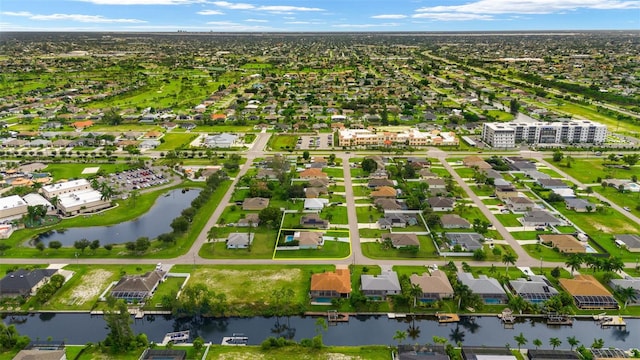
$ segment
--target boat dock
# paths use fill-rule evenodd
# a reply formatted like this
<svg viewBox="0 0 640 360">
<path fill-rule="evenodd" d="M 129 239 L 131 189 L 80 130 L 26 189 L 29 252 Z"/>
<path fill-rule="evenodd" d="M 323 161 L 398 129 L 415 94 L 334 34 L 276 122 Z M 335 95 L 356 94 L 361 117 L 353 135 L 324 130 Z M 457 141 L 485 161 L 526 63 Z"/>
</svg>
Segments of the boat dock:
<svg viewBox="0 0 640 360">
<path fill-rule="evenodd" d="M 573 318 L 567 315 L 555 314 L 548 314 L 546 320 L 546 324 L 549 325 L 573 325 Z"/>
<path fill-rule="evenodd" d="M 610 316 L 606 317 L 602 320 L 600 322 L 601 327 L 626 327 L 626 322 L 625 322 L 623 317 L 619 316 Z"/>
<path fill-rule="evenodd" d="M 402 318 L 406 318 L 407 316 L 407 314 L 401 313 L 387 313 L 388 318 L 391 319 Z"/>
<path fill-rule="evenodd" d="M 329 323 L 330 324 L 334 324 L 338 322 L 348 322 L 349 320 L 349 314 L 347 313 L 339 313 L 335 310 L 329 310 L 327 313 L 327 319 Z"/>
<path fill-rule="evenodd" d="M 515 317 L 512 312 L 513 311 L 508 308 L 505 308 L 502 312 L 502 313 L 498 315 L 498 316 L 504 324 L 513 324 L 515 321 Z"/>
<path fill-rule="evenodd" d="M 164 338 L 160 345 L 164 346 L 168 344 L 169 342 L 174 343 L 186 342 L 189 340 L 190 334 L 189 330 L 185 330 L 187 331 L 183 331 L 167 333 Z"/>
<path fill-rule="evenodd" d="M 221 345 L 228 346 L 246 346 L 248 343 L 248 337 L 243 334 L 239 333 L 234 333 L 232 336 L 228 337 L 223 337 L 222 340 Z"/>
<path fill-rule="evenodd" d="M 439 323 L 452 323 L 459 322 L 460 320 L 459 315 L 451 313 L 436 313 L 436 317 Z"/>
</svg>

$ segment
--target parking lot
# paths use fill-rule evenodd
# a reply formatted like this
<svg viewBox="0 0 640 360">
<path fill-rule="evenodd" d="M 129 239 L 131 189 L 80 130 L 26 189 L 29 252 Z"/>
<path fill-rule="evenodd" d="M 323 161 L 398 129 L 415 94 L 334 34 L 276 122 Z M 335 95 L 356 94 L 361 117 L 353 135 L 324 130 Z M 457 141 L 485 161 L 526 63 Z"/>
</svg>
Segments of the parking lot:
<svg viewBox="0 0 640 360">
<path fill-rule="evenodd" d="M 121 172 L 115 173 L 99 179 L 99 181 L 106 181 L 118 192 L 123 192 L 124 195 L 133 190 L 143 189 L 168 183 L 173 180 L 174 175 L 170 174 L 166 175 L 161 168 L 152 168 L 150 169 L 144 169 L 128 170 Z"/>
<path fill-rule="evenodd" d="M 316 136 L 312 136 L 306 135 L 300 136 L 296 145 L 296 149 L 307 150 L 324 149 L 328 149 L 332 148 L 333 140 L 333 133 L 323 133 Z"/>
</svg>

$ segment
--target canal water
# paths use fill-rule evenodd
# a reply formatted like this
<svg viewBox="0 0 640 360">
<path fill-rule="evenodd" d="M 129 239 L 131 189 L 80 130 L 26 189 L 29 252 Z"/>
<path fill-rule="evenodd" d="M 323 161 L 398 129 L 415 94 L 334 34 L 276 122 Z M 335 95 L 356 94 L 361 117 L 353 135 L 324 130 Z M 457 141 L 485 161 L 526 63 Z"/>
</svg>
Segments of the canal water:
<svg viewBox="0 0 640 360">
<path fill-rule="evenodd" d="M 561 348 L 569 347 L 566 340 L 568 336 L 574 336 L 583 344 L 590 346 L 596 338 L 603 338 L 606 347 L 616 347 L 626 349 L 640 346 L 640 319 L 627 319 L 626 329 L 602 328 L 591 319 L 575 320 L 573 326 L 548 326 L 540 320 L 519 319 L 512 329 L 506 329 L 497 317 L 462 318 L 461 323 L 441 325 L 432 319 L 417 319 L 413 324 L 410 318 L 400 319 L 388 319 L 386 315 L 376 316 L 351 316 L 349 321 L 331 327 L 322 335 L 326 345 L 351 345 L 398 344 L 392 339 L 397 330 L 406 331 L 413 327 L 418 331 L 410 332 L 404 343 L 431 343 L 434 335 L 443 337 L 454 343 L 459 341 L 468 346 L 517 346 L 514 337 L 522 332 L 532 345 L 533 339 L 539 339 L 549 348 L 549 338 L 556 337 L 563 342 Z M 235 333 L 242 333 L 249 337 L 249 344 L 258 344 L 270 336 L 283 336 L 298 340 L 316 336 L 316 318 L 310 317 L 271 318 L 259 317 L 250 318 L 198 319 L 177 320 L 169 316 L 148 316 L 134 320 L 132 327 L 136 333 L 146 333 L 150 341 L 161 342 L 167 332 L 190 330 L 192 337 L 201 336 L 207 341 L 219 344 L 223 336 L 229 336 Z M 103 316 L 74 313 L 43 313 L 4 319 L 5 323 L 14 323 L 20 333 L 35 339 L 45 339 L 50 336 L 57 340 L 64 340 L 70 344 L 82 344 L 104 340 L 108 332 Z"/>
<path fill-rule="evenodd" d="M 193 189 L 186 191 L 177 189 L 160 196 L 150 210 L 142 216 L 133 220 L 110 226 L 98 226 L 66 229 L 62 231 L 53 231 L 39 236 L 40 240 L 47 245 L 51 241 L 59 241 L 65 246 L 73 246 L 75 241 L 85 239 L 92 241 L 98 239 L 101 245 L 108 244 L 120 244 L 135 240 L 141 237 L 155 238 L 159 235 L 171 231 L 170 225 L 173 219 L 179 216 L 184 209 L 190 206 L 192 200 L 198 196 L 200 189 Z M 118 212 L 127 211 L 127 204 L 112 210 Z M 92 214 L 93 218 L 101 214 Z"/>
</svg>

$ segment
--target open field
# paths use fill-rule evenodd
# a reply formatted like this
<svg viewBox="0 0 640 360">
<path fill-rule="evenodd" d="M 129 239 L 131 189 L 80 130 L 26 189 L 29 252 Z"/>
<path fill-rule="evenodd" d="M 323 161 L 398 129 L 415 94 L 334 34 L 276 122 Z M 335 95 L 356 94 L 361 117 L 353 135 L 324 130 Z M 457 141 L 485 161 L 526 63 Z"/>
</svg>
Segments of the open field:
<svg viewBox="0 0 640 360">
<path fill-rule="evenodd" d="M 267 351 L 263 351 L 258 347 L 246 347 L 238 348 L 219 346 L 215 346 L 210 349 L 209 355 L 207 359 L 230 360 L 279 360 L 283 359 L 292 360 L 388 360 L 392 351 L 386 346 L 343 347 L 329 347 L 319 350 L 295 346 L 273 349 Z"/>
<path fill-rule="evenodd" d="M 550 158 L 544 159 L 583 184 L 598 184 L 603 180 L 607 178 L 624 179 L 630 179 L 634 175 L 640 178 L 640 165 L 633 166 L 628 170 L 620 168 L 605 167 L 603 164 L 607 157 L 600 157 L 596 158 L 574 158 L 574 160 L 569 168 L 565 166 L 566 161 L 562 161 L 557 163 Z M 599 177 L 601 181 L 597 181 Z M 619 165 L 622 165 L 621 161 Z M 565 155 L 570 155 L 570 153 Z"/>
<path fill-rule="evenodd" d="M 269 146 L 270 146 L 272 150 L 276 151 L 285 150 L 291 150 L 295 149 L 297 141 L 300 136 L 294 135 L 273 135 L 269 142 Z"/>
<path fill-rule="evenodd" d="M 187 147 L 199 135 L 191 133 L 167 133 L 162 137 L 161 144 L 155 150 L 161 151 L 174 150 L 183 148 Z"/>
<path fill-rule="evenodd" d="M 286 250 L 279 250 L 275 252 L 274 259 L 293 259 L 297 258 L 310 259 L 342 259 L 348 257 L 350 254 L 350 243 L 338 241 L 326 240 L 321 248 L 317 249 Z"/>
</svg>

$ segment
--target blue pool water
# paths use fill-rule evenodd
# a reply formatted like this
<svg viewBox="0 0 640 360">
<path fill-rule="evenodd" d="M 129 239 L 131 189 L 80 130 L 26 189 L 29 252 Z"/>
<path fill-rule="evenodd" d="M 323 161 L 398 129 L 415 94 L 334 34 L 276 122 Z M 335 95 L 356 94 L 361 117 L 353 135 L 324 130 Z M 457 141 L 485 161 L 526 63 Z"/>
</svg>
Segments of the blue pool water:
<svg viewBox="0 0 640 360">
<path fill-rule="evenodd" d="M 319 297 L 321 298 L 316 298 L 312 301 L 319 303 L 331 303 L 332 299 L 333 298 L 327 298 Z"/>
<path fill-rule="evenodd" d="M 585 245 L 586 254 L 587 253 L 597 253 L 597 252 L 594 248 L 589 245 Z"/>
<path fill-rule="evenodd" d="M 489 305 L 495 304 L 499 304 L 501 303 L 501 299 L 491 298 L 488 298 L 484 299 L 485 304 L 491 304 Z"/>
<path fill-rule="evenodd" d="M 285 242 L 290 242 L 294 240 L 294 236 L 292 235 L 286 235 L 285 240 Z"/>
</svg>

